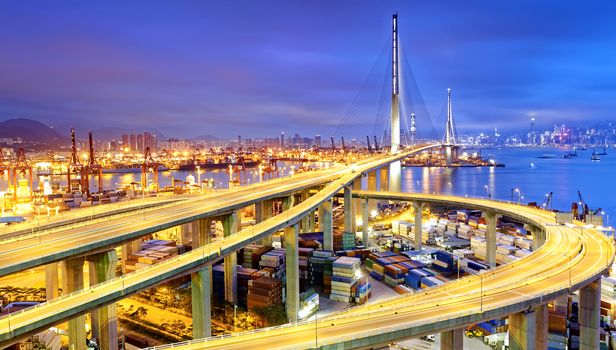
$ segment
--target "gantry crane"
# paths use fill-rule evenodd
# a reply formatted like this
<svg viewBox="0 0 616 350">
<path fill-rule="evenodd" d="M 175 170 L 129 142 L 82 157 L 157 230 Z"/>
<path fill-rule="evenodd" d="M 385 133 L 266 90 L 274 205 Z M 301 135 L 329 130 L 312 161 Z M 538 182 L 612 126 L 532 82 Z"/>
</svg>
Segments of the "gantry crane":
<svg viewBox="0 0 616 350">
<path fill-rule="evenodd" d="M 11 177 L 11 172 L 10 163 L 9 161 L 5 159 L 3 152 L 2 147 L 0 147 L 0 176 L 3 176 L 6 172 L 8 176 L 9 180 Z"/>
<path fill-rule="evenodd" d="M 141 182 L 142 190 L 145 194 L 146 189 L 148 186 L 147 180 L 147 176 L 148 172 L 153 172 L 153 180 L 155 191 L 158 191 L 159 187 L 158 175 L 159 163 L 155 161 L 152 157 L 150 147 L 146 147 L 144 155 L 144 160 L 142 164 L 141 178 Z"/>
<path fill-rule="evenodd" d="M 28 162 L 26 158 L 24 148 L 20 147 L 18 151 L 16 160 L 12 168 L 11 175 L 12 173 L 12 184 L 13 188 L 14 202 L 17 203 L 18 195 L 17 197 L 18 181 L 19 176 L 28 176 L 29 190 L 29 200 L 32 201 L 33 193 L 33 182 L 32 167 Z"/>
<path fill-rule="evenodd" d="M 71 193 L 73 190 L 71 179 L 72 173 L 79 177 L 79 190 L 82 192 L 87 185 L 84 180 L 84 176 L 85 168 L 79 160 L 77 153 L 76 144 L 75 129 L 71 127 L 71 153 L 68 166 L 67 167 L 67 192 Z"/>
<path fill-rule="evenodd" d="M 85 185 L 85 191 L 88 197 L 90 196 L 89 175 L 93 175 L 97 177 L 98 191 L 96 192 L 103 194 L 102 173 L 103 167 L 96 161 L 93 142 L 92 130 L 91 132 L 90 130 L 88 135 L 89 141 L 89 156 L 88 163 L 86 167 L 84 183 Z"/>
<path fill-rule="evenodd" d="M 268 157 L 268 163 L 262 170 L 264 180 L 267 176 L 268 179 L 273 179 L 271 178 L 279 177 L 279 170 L 278 165 L 277 163 L 278 159 L 272 156 Z"/>
<path fill-rule="evenodd" d="M 545 209 L 550 209 L 551 207 L 552 202 L 553 192 L 549 192 L 551 193 L 547 194 L 545 199 L 542 204 L 542 208 Z"/>
<path fill-rule="evenodd" d="M 229 166 L 230 176 L 229 182 L 230 180 L 230 185 L 241 185 L 242 179 L 242 173 L 244 174 L 244 178 L 246 178 L 246 173 L 245 160 L 243 156 L 239 156 L 236 161 L 234 158 Z"/>
</svg>

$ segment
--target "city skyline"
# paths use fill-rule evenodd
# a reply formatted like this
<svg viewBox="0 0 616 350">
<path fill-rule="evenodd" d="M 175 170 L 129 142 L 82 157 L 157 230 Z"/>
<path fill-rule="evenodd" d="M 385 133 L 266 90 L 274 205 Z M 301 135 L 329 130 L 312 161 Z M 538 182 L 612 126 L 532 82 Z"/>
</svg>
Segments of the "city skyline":
<svg viewBox="0 0 616 350">
<path fill-rule="evenodd" d="M 0 57 L 0 120 L 20 117 L 36 119 L 58 128 L 113 125 L 133 129 L 145 124 L 174 136 L 189 138 L 209 134 L 231 137 L 242 134 L 266 138 L 282 130 L 308 135 L 334 135 L 348 107 L 389 39 L 389 15 L 396 10 L 400 13 L 400 38 L 437 133 L 443 128 L 441 112 L 447 85 L 454 88 L 454 111 L 459 129 L 494 128 L 505 131 L 535 117 L 539 127 L 584 120 L 593 123 L 611 118 L 614 68 L 609 17 L 612 4 L 578 6 L 574 2 L 507 4 L 477 3 L 473 9 L 453 2 L 439 5 L 409 4 L 400 1 L 385 7 L 365 2 L 328 4 L 244 3 L 238 5 L 186 3 L 178 4 L 152 4 L 139 16 L 144 3 L 77 6 L 69 1 L 51 4 L 3 4 L 3 13 L 13 14 L 4 20 L 0 41 L 6 49 Z M 364 125 L 363 134 L 371 134 L 376 111 L 366 108 L 356 121 Z M 220 33 L 227 25 L 230 29 L 224 37 Z M 308 25 L 318 20 L 319 26 Z"/>
</svg>

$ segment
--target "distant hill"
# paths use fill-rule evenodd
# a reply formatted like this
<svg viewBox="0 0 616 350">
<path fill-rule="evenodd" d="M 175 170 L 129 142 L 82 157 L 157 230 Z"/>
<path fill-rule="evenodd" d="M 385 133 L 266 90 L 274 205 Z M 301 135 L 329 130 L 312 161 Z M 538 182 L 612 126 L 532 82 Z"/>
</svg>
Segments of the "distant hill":
<svg viewBox="0 0 616 350">
<path fill-rule="evenodd" d="M 67 141 L 68 136 L 63 136 L 54 129 L 38 121 L 24 118 L 17 118 L 15 119 L 10 119 L 0 122 L 0 138 L 13 138 L 20 137 L 26 142 L 34 142 L 58 145 Z"/>
</svg>

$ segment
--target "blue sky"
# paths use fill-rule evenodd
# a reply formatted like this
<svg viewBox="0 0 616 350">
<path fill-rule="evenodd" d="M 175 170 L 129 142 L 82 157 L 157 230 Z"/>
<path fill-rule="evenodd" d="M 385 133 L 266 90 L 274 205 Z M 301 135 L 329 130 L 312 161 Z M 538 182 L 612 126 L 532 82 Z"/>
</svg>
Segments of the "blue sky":
<svg viewBox="0 0 616 350">
<path fill-rule="evenodd" d="M 373 133 L 389 57 L 380 55 L 390 38 L 391 13 L 399 11 L 401 43 L 430 115 L 437 121 L 436 129 L 440 132 L 446 87 L 454 88 L 454 111 L 459 129 L 525 129 L 531 116 L 546 128 L 555 122 L 582 123 L 614 119 L 616 80 L 616 4 L 612 1 L 451 1 L 431 2 L 409 1 L 111 1 L 100 2 L 66 1 L 24 1 L 0 2 L 0 120 L 21 116 L 36 119 L 60 128 L 114 126 L 133 128 L 151 126 L 170 136 L 191 137 L 206 134 L 221 136 L 276 136 L 279 132 L 333 135 L 372 68 L 376 65 L 363 105 L 344 129 L 358 137 Z M 423 111 L 418 128 L 427 130 L 429 121 Z"/>
</svg>

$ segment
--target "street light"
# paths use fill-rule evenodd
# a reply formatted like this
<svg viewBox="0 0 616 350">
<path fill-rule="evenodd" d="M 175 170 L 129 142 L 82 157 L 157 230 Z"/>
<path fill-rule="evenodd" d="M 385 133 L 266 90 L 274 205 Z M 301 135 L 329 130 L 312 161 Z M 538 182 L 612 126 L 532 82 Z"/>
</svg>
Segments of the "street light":
<svg viewBox="0 0 616 350">
<path fill-rule="evenodd" d="M 200 187 L 201 190 L 202 188 L 201 179 L 201 175 L 200 166 L 198 165 L 196 165 L 197 175 L 198 175 L 198 179 L 197 181 Z"/>
<path fill-rule="evenodd" d="M 490 198 L 491 200 L 491 196 L 489 192 L 489 188 L 488 185 L 484 185 L 485 191 L 486 189 L 486 194 L 489 200 Z"/>
<path fill-rule="evenodd" d="M 516 188 L 515 191 L 516 192 L 518 193 L 518 204 L 520 204 L 521 200 L 521 192 L 519 188 Z M 513 198 L 512 199 L 513 201 Z"/>
<path fill-rule="evenodd" d="M 484 275 L 480 274 L 480 312 L 483 312 L 483 281 L 482 283 L 483 276 Z"/>
<path fill-rule="evenodd" d="M 234 322 L 233 320 L 234 326 L 234 333 L 237 333 L 237 318 L 236 320 L 237 312 L 237 307 L 238 307 L 235 303 L 234 305 Z"/>
<path fill-rule="evenodd" d="M 562 253 L 564 254 L 562 255 L 568 258 L 569 258 L 569 288 L 571 292 L 572 284 L 572 270 L 571 272 L 572 266 L 572 257 L 573 256 Z"/>
</svg>

